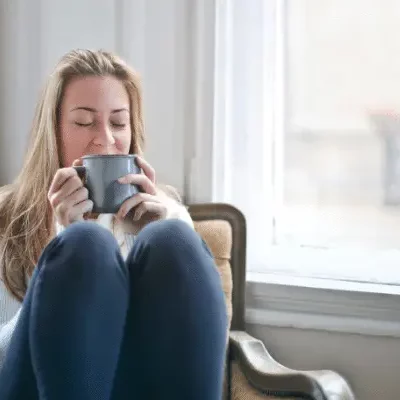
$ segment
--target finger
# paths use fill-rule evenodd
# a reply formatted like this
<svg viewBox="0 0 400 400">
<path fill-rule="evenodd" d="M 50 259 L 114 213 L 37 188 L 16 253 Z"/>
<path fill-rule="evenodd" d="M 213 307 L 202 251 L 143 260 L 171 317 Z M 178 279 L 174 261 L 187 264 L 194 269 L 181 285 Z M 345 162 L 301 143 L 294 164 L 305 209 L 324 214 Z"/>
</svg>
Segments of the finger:
<svg viewBox="0 0 400 400">
<path fill-rule="evenodd" d="M 138 156 L 137 155 L 136 159 L 139 167 L 142 168 L 143 172 L 149 179 L 154 185 L 155 183 L 155 171 L 153 167 L 146 161 L 142 158 Z"/>
<path fill-rule="evenodd" d="M 89 197 L 88 189 L 86 187 L 82 187 L 77 190 L 65 198 L 65 202 L 67 202 L 72 207 L 79 203 L 88 199 Z"/>
<path fill-rule="evenodd" d="M 126 184 L 130 184 L 137 185 L 141 186 L 144 191 L 145 192 L 152 195 L 156 195 L 157 194 L 155 186 L 146 175 L 142 174 L 130 174 L 125 176 L 118 179 L 119 183 Z"/>
<path fill-rule="evenodd" d="M 133 218 L 133 220 L 138 221 L 142 218 L 143 215 L 147 213 L 151 213 L 156 215 L 160 218 L 165 218 L 167 213 L 166 207 L 163 203 L 159 203 L 149 202 L 146 201 L 139 204 L 136 209 Z"/>
<path fill-rule="evenodd" d="M 80 157 L 79 159 L 74 160 L 72 164 L 72 166 L 81 166 L 83 165 L 83 161 Z"/>
<path fill-rule="evenodd" d="M 78 176 L 72 176 L 74 177 L 68 179 L 60 189 L 55 193 L 51 195 L 50 194 L 50 199 L 49 199 L 52 206 L 55 207 L 62 201 L 81 188 L 85 190 L 88 195 L 87 190 L 87 189 L 82 187 L 84 186 L 81 180 Z"/>
<path fill-rule="evenodd" d="M 124 219 L 128 212 L 139 205 L 141 203 L 145 201 L 157 202 L 161 201 L 156 197 L 147 193 L 139 193 L 135 195 L 126 200 L 121 206 L 117 214 L 117 218 L 122 219 Z"/>
<path fill-rule="evenodd" d="M 69 215 L 74 207 L 84 201 L 88 200 L 88 193 L 86 188 L 81 188 L 76 191 L 68 197 L 63 199 L 58 205 L 54 207 L 55 213 L 63 220 L 65 220 L 65 216 Z"/>
<path fill-rule="evenodd" d="M 77 176 L 77 172 L 72 168 L 63 168 L 58 170 L 57 170 L 49 189 L 49 195 L 50 195 L 58 191 L 68 179 L 74 176 Z"/>
<path fill-rule="evenodd" d="M 72 204 L 63 202 L 58 205 L 55 212 L 58 218 L 65 226 L 69 224 L 75 220 L 80 219 L 76 217 L 78 217 L 80 213 L 83 214 L 91 211 L 93 207 L 93 202 L 88 199 L 84 199 L 84 200 L 73 205 Z"/>
<path fill-rule="evenodd" d="M 93 207 L 93 203 L 92 201 L 87 199 L 82 202 L 77 204 L 71 209 L 69 217 L 70 221 L 70 222 L 83 219 L 83 215 L 92 211 Z"/>
</svg>

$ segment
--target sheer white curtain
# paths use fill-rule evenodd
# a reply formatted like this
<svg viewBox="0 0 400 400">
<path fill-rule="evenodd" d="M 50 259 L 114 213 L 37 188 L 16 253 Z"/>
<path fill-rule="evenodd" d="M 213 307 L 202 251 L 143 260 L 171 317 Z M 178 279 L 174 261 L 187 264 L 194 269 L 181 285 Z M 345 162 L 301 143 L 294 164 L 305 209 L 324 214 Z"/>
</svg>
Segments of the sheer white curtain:
<svg viewBox="0 0 400 400">
<path fill-rule="evenodd" d="M 280 192 L 275 165 L 280 162 L 280 144 L 275 131 L 280 129 L 279 113 L 280 101 L 279 97 L 281 80 L 279 74 L 279 63 L 280 57 L 277 51 L 279 9 L 275 0 L 230 0 L 217 2 L 216 25 L 214 115 L 212 201 L 226 202 L 237 206 L 246 216 L 248 227 L 248 256 L 249 270 L 265 264 L 265 251 L 274 240 L 274 227 Z"/>
</svg>

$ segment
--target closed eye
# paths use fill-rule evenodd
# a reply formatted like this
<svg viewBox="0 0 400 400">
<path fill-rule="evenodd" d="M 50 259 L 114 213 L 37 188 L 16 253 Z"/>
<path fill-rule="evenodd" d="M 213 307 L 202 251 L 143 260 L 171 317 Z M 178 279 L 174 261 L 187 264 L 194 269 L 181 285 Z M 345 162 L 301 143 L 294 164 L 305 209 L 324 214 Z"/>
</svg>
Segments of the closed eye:
<svg viewBox="0 0 400 400">
<path fill-rule="evenodd" d="M 87 123 L 83 123 L 75 121 L 75 123 L 77 126 L 84 127 L 88 127 L 94 124 L 91 122 Z M 115 123 L 111 123 L 112 125 L 113 126 L 117 128 L 122 128 L 126 127 L 127 124 L 123 123 L 124 124 Z"/>
</svg>

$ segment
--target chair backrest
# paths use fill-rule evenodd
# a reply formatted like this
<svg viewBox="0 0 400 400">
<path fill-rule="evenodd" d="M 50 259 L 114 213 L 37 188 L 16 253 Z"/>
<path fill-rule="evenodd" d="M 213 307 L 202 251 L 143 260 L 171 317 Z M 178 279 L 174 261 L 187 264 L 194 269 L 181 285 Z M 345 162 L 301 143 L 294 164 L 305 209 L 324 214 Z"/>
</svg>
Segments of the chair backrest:
<svg viewBox="0 0 400 400">
<path fill-rule="evenodd" d="M 246 223 L 244 215 L 236 208 L 232 205 L 220 203 L 208 203 L 206 204 L 199 204 L 189 205 L 188 210 L 194 222 L 195 228 L 208 245 L 215 258 L 222 277 L 222 282 L 227 301 L 228 313 L 232 312 L 231 329 L 236 330 L 245 330 L 245 295 L 246 273 Z"/>
</svg>

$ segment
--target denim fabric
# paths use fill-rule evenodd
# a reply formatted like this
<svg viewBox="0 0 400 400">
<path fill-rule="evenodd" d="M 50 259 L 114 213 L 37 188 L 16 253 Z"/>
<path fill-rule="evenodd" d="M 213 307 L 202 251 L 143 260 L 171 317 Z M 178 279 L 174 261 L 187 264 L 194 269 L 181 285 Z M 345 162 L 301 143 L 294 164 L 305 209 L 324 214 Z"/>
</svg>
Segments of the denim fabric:
<svg viewBox="0 0 400 400">
<path fill-rule="evenodd" d="M 210 251 L 197 233 L 184 222 L 177 220 L 166 220 L 150 223 L 139 233 L 125 263 L 113 234 L 93 222 L 74 223 L 53 239 L 43 252 L 31 280 L 0 376 L 0 400 L 151 400 L 220 400 L 222 395 L 223 372 L 225 357 L 227 323 L 226 306 L 219 275 Z"/>
</svg>

